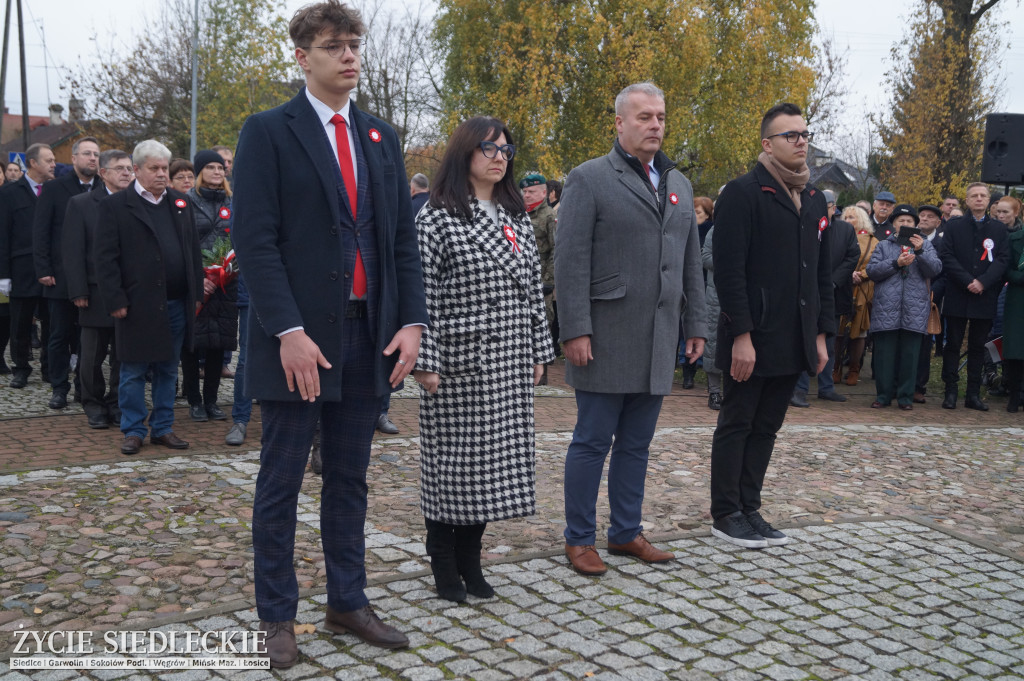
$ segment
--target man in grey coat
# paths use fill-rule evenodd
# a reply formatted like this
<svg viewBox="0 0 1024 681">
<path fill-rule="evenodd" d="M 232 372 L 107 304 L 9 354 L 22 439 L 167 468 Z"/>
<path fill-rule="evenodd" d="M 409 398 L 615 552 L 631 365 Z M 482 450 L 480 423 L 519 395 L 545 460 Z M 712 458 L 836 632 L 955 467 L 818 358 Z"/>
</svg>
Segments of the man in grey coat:
<svg viewBox="0 0 1024 681">
<path fill-rule="evenodd" d="M 566 379 L 576 390 L 578 417 L 565 465 L 566 554 L 578 573 L 597 576 L 607 571 L 594 546 L 596 537 L 596 504 L 605 458 L 612 447 L 608 483 L 610 508 L 609 553 L 635 556 L 647 562 L 665 562 L 674 555 L 654 548 L 643 536 L 640 522 L 649 449 L 664 395 L 670 394 L 681 321 L 690 363 L 700 357 L 708 334 L 698 231 L 690 183 L 660 149 L 665 131 L 665 94 L 651 83 L 638 83 L 623 88 L 615 100 L 617 139 L 609 155 L 587 161 L 569 173 L 562 199 L 555 251 L 555 285 L 559 298 L 560 334 L 567 360 Z"/>
</svg>

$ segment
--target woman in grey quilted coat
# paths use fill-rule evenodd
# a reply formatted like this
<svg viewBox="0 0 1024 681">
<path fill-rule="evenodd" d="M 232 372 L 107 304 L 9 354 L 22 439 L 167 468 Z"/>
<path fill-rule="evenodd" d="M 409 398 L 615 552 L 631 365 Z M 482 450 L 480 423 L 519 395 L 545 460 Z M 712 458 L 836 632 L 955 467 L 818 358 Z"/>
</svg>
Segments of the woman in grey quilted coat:
<svg viewBox="0 0 1024 681">
<path fill-rule="evenodd" d="M 488 522 L 535 513 L 534 385 L 542 378 L 543 365 L 555 359 L 544 307 L 540 264 L 532 226 L 513 178 L 514 145 L 508 128 L 496 118 L 475 117 L 460 124 L 449 141 L 429 199 L 416 217 L 430 326 L 423 335 L 414 377 L 421 386 L 420 426 L 421 505 L 427 531 L 426 547 L 439 596 L 454 601 L 464 601 L 467 593 L 490 598 L 494 593 L 483 577 L 480 563 L 481 539 Z"/>
<path fill-rule="evenodd" d="M 931 302 L 930 281 L 941 272 L 941 261 L 931 243 L 918 234 L 910 237 L 910 243 L 901 245 L 897 231 L 876 246 L 866 270 L 875 285 L 870 329 L 874 338 L 873 367 L 877 396 L 871 408 L 887 408 L 895 396 L 901 410 L 911 410 L 920 348 L 926 331 Z M 907 203 L 896 206 L 891 216 L 893 227 L 900 231 L 918 225 L 917 211 Z"/>
</svg>

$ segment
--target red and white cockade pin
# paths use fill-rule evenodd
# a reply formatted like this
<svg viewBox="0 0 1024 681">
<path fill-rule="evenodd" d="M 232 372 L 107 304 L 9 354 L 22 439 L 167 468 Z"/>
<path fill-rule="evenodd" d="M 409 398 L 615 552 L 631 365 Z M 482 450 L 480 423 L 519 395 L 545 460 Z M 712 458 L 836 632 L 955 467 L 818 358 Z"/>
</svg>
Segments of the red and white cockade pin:
<svg viewBox="0 0 1024 681">
<path fill-rule="evenodd" d="M 219 217 L 224 220 L 230 219 L 231 215 L 230 208 L 225 206 L 220 208 L 219 213 Z"/>
<path fill-rule="evenodd" d="M 382 139 L 380 132 L 376 128 L 372 128 L 368 130 L 368 135 L 371 141 L 375 143 L 380 143 Z"/>
<path fill-rule="evenodd" d="M 818 225 L 818 232 L 819 230 L 818 238 L 820 242 L 822 238 L 822 234 L 828 226 L 828 218 L 824 216 L 820 218 Z"/>
<path fill-rule="evenodd" d="M 669 201 L 674 205 L 678 203 L 678 198 L 677 194 L 673 193 L 672 192 L 669 196 Z"/>
<path fill-rule="evenodd" d="M 175 202 L 175 206 L 180 209 L 182 209 L 186 208 L 187 204 L 185 200 L 183 199 L 177 199 Z"/>
<path fill-rule="evenodd" d="M 517 238 L 516 234 L 513 229 L 509 225 L 503 226 L 503 231 L 507 240 L 511 243 L 514 252 L 518 253 L 521 252 L 521 249 L 517 242 Z"/>
</svg>

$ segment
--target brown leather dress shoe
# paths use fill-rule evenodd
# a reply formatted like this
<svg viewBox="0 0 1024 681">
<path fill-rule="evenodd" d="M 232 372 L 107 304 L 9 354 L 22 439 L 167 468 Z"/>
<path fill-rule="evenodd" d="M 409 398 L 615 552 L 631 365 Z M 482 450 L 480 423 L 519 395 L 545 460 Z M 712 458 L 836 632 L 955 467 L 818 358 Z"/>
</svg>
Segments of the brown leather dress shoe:
<svg viewBox="0 0 1024 681">
<path fill-rule="evenodd" d="M 340 613 L 328 606 L 324 623 L 324 627 L 331 632 L 339 634 L 350 633 L 369 644 L 388 649 L 409 647 L 409 639 L 397 629 L 382 622 L 369 605 L 358 610 Z"/>
<path fill-rule="evenodd" d="M 151 443 L 178 450 L 189 448 L 189 443 L 179 438 L 173 432 L 169 432 L 161 436 L 151 436 Z"/>
<path fill-rule="evenodd" d="M 926 398 L 924 394 L 919 392 L 915 392 L 912 399 L 913 403 L 924 404 L 927 402 Z"/>
<path fill-rule="evenodd" d="M 608 552 L 613 555 L 628 555 L 633 556 L 647 563 L 658 563 L 670 561 L 675 557 L 673 553 L 660 550 L 655 547 L 640 533 L 630 542 L 626 544 L 616 544 L 608 543 Z"/>
<path fill-rule="evenodd" d="M 566 544 L 565 548 L 565 552 L 573 568 L 580 574 L 587 576 L 597 576 L 602 575 L 608 571 L 606 567 L 593 545 L 574 546 Z"/>
<path fill-rule="evenodd" d="M 268 622 L 260 620 L 259 631 L 266 632 L 266 653 L 270 660 L 271 667 L 277 669 L 286 669 L 296 665 L 298 654 L 294 628 L 294 620 L 278 622 Z"/>
<path fill-rule="evenodd" d="M 143 439 L 137 436 L 129 435 L 124 438 L 120 448 L 121 453 L 125 455 L 133 455 L 139 452 L 143 443 Z"/>
</svg>

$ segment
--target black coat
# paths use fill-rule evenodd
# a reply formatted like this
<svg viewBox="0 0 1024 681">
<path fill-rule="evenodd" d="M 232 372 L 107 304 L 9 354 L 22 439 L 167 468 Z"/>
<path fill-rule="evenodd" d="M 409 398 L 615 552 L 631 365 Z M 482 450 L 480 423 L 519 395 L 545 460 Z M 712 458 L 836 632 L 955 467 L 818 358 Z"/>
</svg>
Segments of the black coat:
<svg viewBox="0 0 1024 681">
<path fill-rule="evenodd" d="M 72 197 L 68 204 L 62 232 L 62 259 L 68 299 L 88 299 L 89 307 L 79 308 L 79 324 L 84 327 L 111 327 L 115 325 L 100 295 L 97 279 L 93 247 L 99 212 L 99 203 L 109 195 L 105 188 L 101 191 L 94 191 Z"/>
<path fill-rule="evenodd" d="M 197 187 L 192 187 L 187 195 L 193 206 L 200 249 L 207 250 L 213 247 L 218 237 L 229 238 L 231 223 L 231 199 L 223 191 L 201 190 Z M 213 194 L 216 198 L 208 198 L 203 194 Z"/>
<path fill-rule="evenodd" d="M 247 396 L 260 399 L 295 401 L 301 399 L 298 391 L 289 392 L 281 363 L 279 333 L 300 325 L 332 365 L 332 369 L 319 369 L 322 401 L 340 401 L 342 397 L 341 353 L 345 312 L 351 284 L 341 273 L 344 224 L 352 223 L 349 213 L 340 209 L 338 199 L 337 164 L 321 123 L 303 88 L 289 103 L 248 117 L 239 136 L 234 174 L 232 238 L 250 296 L 250 307 L 245 385 Z M 377 395 L 389 393 L 388 378 L 399 356 L 384 357 L 382 352 L 403 325 L 428 323 L 419 250 L 402 155 L 396 133 L 386 122 L 358 110 L 352 102 L 350 110 L 354 132 L 361 136 L 372 196 L 379 263 L 379 292 L 368 289 L 369 320 L 376 342 L 374 376 Z"/>
<path fill-rule="evenodd" d="M 33 258 L 32 230 L 35 213 L 39 200 L 32 189 L 26 177 L 22 176 L 18 181 L 4 185 L 0 191 L 0 279 L 12 279 L 11 297 L 42 297 L 43 289 L 36 276 Z"/>
<path fill-rule="evenodd" d="M 942 315 L 983 319 L 995 319 L 998 298 L 1009 259 L 1009 244 L 1007 228 L 1003 223 L 988 216 L 981 222 L 976 222 L 971 214 L 947 221 L 943 228 L 944 233 L 939 248 L 945 283 L 945 291 L 942 303 Z M 983 293 L 978 295 L 968 292 L 967 287 L 976 278 L 984 287 Z M 991 263 L 985 256 L 984 241 L 991 238 L 993 246 Z"/>
<path fill-rule="evenodd" d="M 194 347 L 196 351 L 210 349 L 220 349 L 233 352 L 237 347 L 238 329 L 238 308 L 237 301 L 238 279 L 236 278 L 222 289 L 218 287 L 204 303 L 195 320 Z"/>
<path fill-rule="evenodd" d="M 54 286 L 43 286 L 43 294 L 45 298 L 64 300 L 68 299 L 68 293 L 62 259 L 62 233 L 69 200 L 74 196 L 82 194 L 81 183 L 76 173 L 73 171 L 43 185 L 35 214 L 33 226 L 33 247 L 34 265 L 37 278 L 52 276 L 55 280 Z M 100 190 L 104 196 L 107 191 L 98 176 L 93 181 L 93 191 Z"/>
<path fill-rule="evenodd" d="M 101 201 L 94 250 L 99 288 L 108 313 L 127 307 L 127 317 L 115 320 L 115 334 L 119 359 L 123 362 L 161 362 L 178 359 L 178 354 L 173 347 L 166 307 L 166 293 L 161 252 L 156 233 L 142 199 L 134 185 Z M 169 204 L 184 256 L 187 283 L 185 348 L 192 347 L 195 302 L 201 298 L 203 274 L 192 209 L 184 194 L 168 189 L 161 205 Z"/>
<path fill-rule="evenodd" d="M 837 218 L 832 220 L 830 224 L 831 233 L 831 250 L 832 276 L 834 291 L 836 316 L 851 314 L 853 310 L 852 285 L 852 274 L 856 267 L 860 256 L 860 251 L 855 229 L 852 224 Z"/>
<path fill-rule="evenodd" d="M 778 376 L 817 371 L 817 334 L 835 334 L 832 270 L 830 263 L 831 238 L 824 195 L 810 184 L 802 192 L 800 213 L 785 191 L 759 162 L 752 171 L 728 183 L 718 199 L 714 216 L 713 249 L 714 278 L 721 308 L 716 365 L 724 371 L 731 369 L 733 341 L 736 337 L 749 332 L 756 352 L 755 376 Z"/>
</svg>

